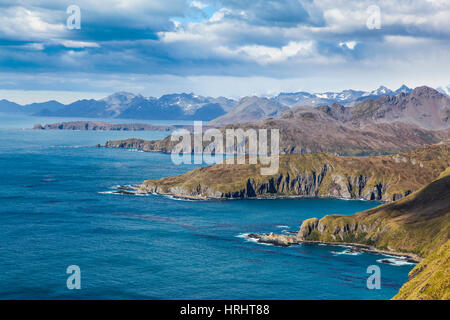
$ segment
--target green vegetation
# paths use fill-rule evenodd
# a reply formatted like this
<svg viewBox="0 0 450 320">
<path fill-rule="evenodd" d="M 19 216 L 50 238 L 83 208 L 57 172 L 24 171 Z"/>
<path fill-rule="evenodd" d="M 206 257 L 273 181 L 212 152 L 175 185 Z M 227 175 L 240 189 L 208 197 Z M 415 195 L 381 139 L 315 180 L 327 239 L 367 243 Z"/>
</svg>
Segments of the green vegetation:
<svg viewBox="0 0 450 320">
<path fill-rule="evenodd" d="M 398 294 L 392 298 L 395 300 L 450 300 L 450 239 L 446 243 L 433 251 L 419 264 L 409 273 L 409 279 L 401 288 Z"/>
</svg>

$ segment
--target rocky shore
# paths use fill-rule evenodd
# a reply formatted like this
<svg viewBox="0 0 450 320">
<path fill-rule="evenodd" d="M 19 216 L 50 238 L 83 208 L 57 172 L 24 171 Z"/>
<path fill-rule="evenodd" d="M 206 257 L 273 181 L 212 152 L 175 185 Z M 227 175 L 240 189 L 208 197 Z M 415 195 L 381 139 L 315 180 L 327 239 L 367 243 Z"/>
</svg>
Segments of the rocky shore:
<svg viewBox="0 0 450 320">
<path fill-rule="evenodd" d="M 353 243 L 337 242 L 312 241 L 304 240 L 296 234 L 294 235 L 276 234 L 272 232 L 263 234 L 253 233 L 245 235 L 245 239 L 252 239 L 257 242 L 263 244 L 270 244 L 282 247 L 288 247 L 294 245 L 298 245 L 302 243 L 310 243 L 343 246 L 348 246 L 349 248 L 347 252 L 348 254 L 366 252 L 371 253 L 384 254 L 396 257 L 403 258 L 405 262 L 412 263 L 419 263 L 422 259 L 422 258 L 414 254 L 377 249 L 377 248 L 365 245 Z M 387 259 L 382 259 L 382 263 L 392 263 Z"/>
</svg>

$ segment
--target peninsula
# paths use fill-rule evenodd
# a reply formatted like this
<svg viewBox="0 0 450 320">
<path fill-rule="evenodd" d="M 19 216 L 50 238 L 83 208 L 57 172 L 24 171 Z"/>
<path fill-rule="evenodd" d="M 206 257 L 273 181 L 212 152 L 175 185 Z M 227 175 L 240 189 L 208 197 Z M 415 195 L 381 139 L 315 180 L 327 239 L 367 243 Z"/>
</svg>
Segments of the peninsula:
<svg viewBox="0 0 450 320">
<path fill-rule="evenodd" d="M 138 123 L 113 123 L 97 121 L 71 121 L 67 122 L 63 122 L 43 125 L 39 124 L 34 125 L 33 129 L 36 130 L 93 130 L 106 131 L 110 130 L 119 131 L 172 131 L 184 126 L 166 125 L 140 124 Z"/>
<path fill-rule="evenodd" d="M 325 153 L 296 155 L 280 155 L 279 170 L 277 174 L 269 176 L 260 175 L 260 164 L 228 164 L 222 163 L 193 170 L 182 175 L 155 180 L 148 180 L 140 185 L 128 188 L 127 192 L 141 194 L 154 193 L 189 199 L 234 199 L 257 198 L 310 197 L 325 197 L 351 199 L 360 199 L 382 201 L 395 201 L 415 191 L 437 178 L 441 172 L 450 165 L 450 141 L 441 143 L 401 154 L 364 157 L 346 157 L 333 155 Z"/>
</svg>

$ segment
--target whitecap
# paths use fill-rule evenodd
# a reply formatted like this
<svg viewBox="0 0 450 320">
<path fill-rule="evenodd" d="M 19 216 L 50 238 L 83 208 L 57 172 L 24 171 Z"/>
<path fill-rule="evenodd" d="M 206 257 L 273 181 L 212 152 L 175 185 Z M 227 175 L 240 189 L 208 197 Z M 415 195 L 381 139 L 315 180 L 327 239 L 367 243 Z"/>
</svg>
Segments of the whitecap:
<svg viewBox="0 0 450 320">
<path fill-rule="evenodd" d="M 251 237 L 247 237 L 251 234 L 249 233 L 241 233 L 234 237 L 245 239 L 243 240 L 250 242 L 261 245 L 270 246 L 274 246 L 273 244 L 269 243 L 262 243 L 257 240 L 257 239 Z"/>
<path fill-rule="evenodd" d="M 386 258 L 377 260 L 378 263 L 383 263 L 392 265 L 397 266 L 411 265 L 415 265 L 417 263 L 410 262 L 406 260 L 406 257 L 393 257 L 391 258 Z"/>
<path fill-rule="evenodd" d="M 112 191 L 101 191 L 97 193 L 101 194 L 116 194 L 116 192 Z"/>
<path fill-rule="evenodd" d="M 178 197 L 170 195 L 161 194 L 155 193 L 151 193 L 152 195 L 164 197 L 175 201 L 186 201 L 193 202 L 200 201 L 204 201 L 206 200 L 200 199 L 193 199 Z"/>
<path fill-rule="evenodd" d="M 359 251 L 353 251 L 348 249 L 349 250 L 339 251 L 341 252 L 334 251 L 330 251 L 335 255 L 349 255 L 356 256 L 361 254 L 361 252 Z"/>
</svg>

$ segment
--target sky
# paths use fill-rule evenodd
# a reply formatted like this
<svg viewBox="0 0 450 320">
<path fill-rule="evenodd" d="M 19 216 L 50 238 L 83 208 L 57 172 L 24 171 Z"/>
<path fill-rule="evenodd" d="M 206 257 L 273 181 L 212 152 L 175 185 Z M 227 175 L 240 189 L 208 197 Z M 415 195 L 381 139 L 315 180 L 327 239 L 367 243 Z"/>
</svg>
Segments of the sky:
<svg viewBox="0 0 450 320">
<path fill-rule="evenodd" d="M 0 0 L 0 97 L 20 103 L 43 101 L 54 99 L 66 103 L 82 98 L 101 98 L 116 91 L 126 91 L 147 96 L 159 96 L 166 93 L 191 92 L 207 96 L 224 96 L 234 98 L 250 95 L 273 95 L 283 92 L 307 91 L 312 92 L 339 91 L 345 89 L 373 90 L 382 84 L 394 90 L 404 84 L 412 87 L 426 85 L 437 88 L 450 85 L 450 0 L 236 0 L 68 0 Z M 67 10 L 69 6 L 80 8 L 80 19 L 72 19 L 73 11 Z"/>
</svg>

